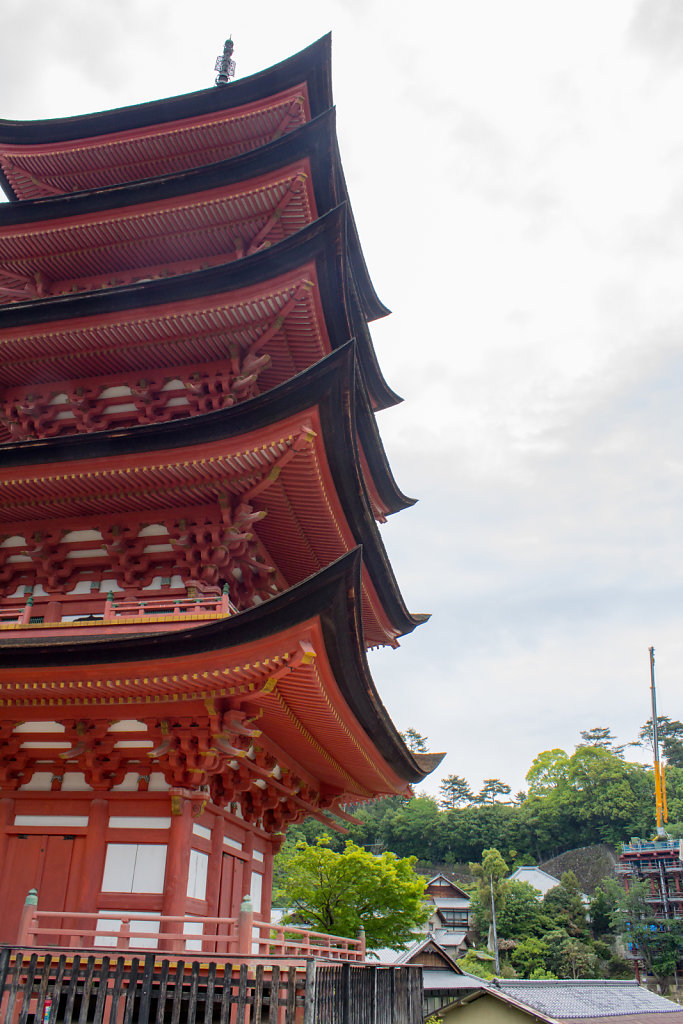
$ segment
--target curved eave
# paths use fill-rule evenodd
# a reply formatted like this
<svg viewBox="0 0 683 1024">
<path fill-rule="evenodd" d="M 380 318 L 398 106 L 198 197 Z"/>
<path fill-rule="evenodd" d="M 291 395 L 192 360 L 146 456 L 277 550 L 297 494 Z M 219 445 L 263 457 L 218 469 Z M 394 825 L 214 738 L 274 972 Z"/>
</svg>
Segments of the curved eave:
<svg viewBox="0 0 683 1024">
<path fill-rule="evenodd" d="M 209 296 L 251 287 L 287 272 L 313 259 L 325 267 L 320 279 L 325 281 L 330 333 L 344 340 L 349 337 L 348 319 L 346 315 L 346 294 L 337 277 L 337 261 L 334 254 L 345 249 L 345 207 L 339 206 L 294 235 L 275 246 L 231 263 L 170 278 L 110 288 L 100 292 L 42 298 L 11 305 L 0 309 L 0 336 L 10 328 L 23 328 L 38 324 L 55 325 L 62 321 L 92 319 L 123 311 L 173 305 Z M 334 329 L 341 319 L 341 329 Z"/>
<path fill-rule="evenodd" d="M 43 225 L 48 229 L 57 220 L 65 229 L 78 226 L 79 218 L 90 219 L 110 212 L 148 204 L 161 204 L 173 199 L 245 183 L 252 179 L 286 168 L 289 163 L 309 159 L 318 216 L 323 216 L 341 203 L 349 203 L 335 132 L 336 112 L 331 108 L 308 123 L 267 145 L 238 157 L 174 175 L 161 176 L 123 185 L 87 190 L 58 197 L 24 200 L 20 203 L 0 205 L 0 233 L 4 227 L 14 226 L 18 228 Z M 365 319 L 370 321 L 388 315 L 389 311 L 378 298 L 369 275 L 351 209 L 347 206 L 348 238 L 347 247 L 352 276 L 357 288 L 359 302 Z"/>
<path fill-rule="evenodd" d="M 264 604 L 234 616 L 191 629 L 176 630 L 159 635 L 147 634 L 113 638 L 104 636 L 70 639 L 59 643 L 34 640 L 0 640 L 0 687 L 34 671 L 58 679 L 60 669 L 74 670 L 97 666 L 116 666 L 118 675 L 133 675 L 141 667 L 154 665 L 155 671 L 174 672 L 174 661 L 192 659 L 200 669 L 202 657 L 215 652 L 234 652 L 316 619 L 320 621 L 325 644 L 325 653 L 341 695 L 370 742 L 402 781 L 409 783 L 421 782 L 429 772 L 401 740 L 382 703 L 372 680 L 363 647 L 360 598 L 362 579 L 362 559 L 360 550 L 356 548 L 324 570 Z"/>
<path fill-rule="evenodd" d="M 386 514 L 393 514 L 416 504 L 417 499 L 408 497 L 399 489 L 392 472 L 375 418 L 365 389 L 358 389 L 356 396 L 356 420 L 361 448 L 361 457 L 367 464 L 369 475 L 379 503 L 384 509 Z"/>
<path fill-rule="evenodd" d="M 3 146 L 23 146 L 52 144 L 96 138 L 102 135 L 115 135 L 194 118 L 263 101 L 305 82 L 312 119 L 332 107 L 331 62 L 331 37 L 328 33 L 316 42 L 284 61 L 262 71 L 222 87 L 213 87 L 182 95 L 105 111 L 65 118 L 25 121 L 0 119 L 0 153 Z M 0 183 L 10 199 L 17 198 L 5 175 L 0 174 Z"/>
<path fill-rule="evenodd" d="M 399 400 L 381 374 L 367 326 L 355 302 L 348 294 L 346 283 L 349 276 L 348 263 L 336 254 L 346 252 L 346 205 L 341 205 L 290 237 L 269 248 L 231 263 L 170 278 L 110 288 L 91 293 L 50 297 L 0 307 L 0 358 L 8 359 L 6 345 L 16 345 L 19 332 L 45 335 L 61 330 L 111 321 L 117 315 L 139 310 L 146 316 L 148 309 L 157 313 L 214 296 L 233 295 L 293 271 L 298 267 L 315 260 L 320 294 L 326 329 L 332 349 L 344 344 L 354 333 L 352 324 L 358 325 L 361 342 L 359 354 L 375 408 L 385 408 Z"/>
<path fill-rule="evenodd" d="M 315 175 L 314 186 L 320 214 L 326 213 L 347 196 L 337 188 L 336 149 L 333 144 L 335 133 L 335 112 L 333 107 L 305 125 L 258 149 L 230 159 L 171 175 L 164 175 L 130 183 L 86 190 L 62 196 L 24 200 L 20 203 L 0 205 L 0 226 L 30 224 L 68 217 L 79 217 L 149 203 L 162 202 L 167 199 L 247 181 L 252 178 L 286 166 L 294 161 L 309 157 Z"/>
<path fill-rule="evenodd" d="M 186 461 L 190 461 L 191 450 L 205 449 L 212 443 L 256 434 L 314 408 L 322 426 L 325 456 L 343 514 L 356 543 L 362 545 L 365 563 L 381 605 L 376 611 L 379 620 L 384 615 L 397 635 L 405 635 L 426 619 L 423 615 L 410 615 L 401 595 L 375 521 L 362 469 L 356 437 L 357 424 L 355 396 L 358 391 L 367 399 L 361 375 L 358 371 L 354 343 L 348 343 L 314 366 L 277 388 L 234 407 L 188 419 L 121 430 L 114 430 L 42 440 L 0 444 L 0 483 L 3 477 L 18 487 L 21 469 L 39 467 L 30 478 L 46 479 L 55 473 L 64 475 L 61 464 L 77 463 L 79 474 L 86 465 L 97 466 L 97 473 L 103 472 L 103 459 L 110 465 L 127 467 L 137 455 L 187 449 Z M 374 436 L 366 424 L 365 437 L 368 460 L 382 477 L 390 475 L 383 451 L 373 451 Z"/>
</svg>

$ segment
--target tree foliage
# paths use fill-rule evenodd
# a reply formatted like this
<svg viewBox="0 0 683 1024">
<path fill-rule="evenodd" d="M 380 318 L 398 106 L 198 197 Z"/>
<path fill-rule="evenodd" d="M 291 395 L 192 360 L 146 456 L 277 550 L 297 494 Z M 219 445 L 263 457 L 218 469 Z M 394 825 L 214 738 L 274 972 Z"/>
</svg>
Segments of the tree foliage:
<svg viewBox="0 0 683 1024">
<path fill-rule="evenodd" d="M 440 786 L 440 799 L 439 804 L 442 809 L 452 809 L 462 804 L 470 802 L 475 798 L 466 779 L 460 776 L 451 774 L 443 779 Z"/>
<path fill-rule="evenodd" d="M 411 727 L 400 734 L 409 749 L 414 752 L 423 753 L 427 752 L 427 746 L 428 738 Z"/>
<path fill-rule="evenodd" d="M 428 918 L 430 910 L 424 899 L 424 880 L 414 872 L 415 857 L 399 858 L 390 851 L 376 856 L 348 841 L 342 853 L 332 850 L 326 838 L 320 838 L 313 846 L 299 842 L 289 857 L 285 870 L 281 873 L 276 898 L 279 904 L 289 909 L 286 921 L 327 933 L 355 938 L 361 925 L 365 930 L 368 948 L 400 948 Z"/>
<path fill-rule="evenodd" d="M 614 901 L 612 924 L 627 945 L 644 963 L 648 972 L 656 978 L 661 991 L 666 991 L 671 977 L 675 973 L 676 965 L 683 957 L 683 919 L 663 920 L 655 917 L 647 900 L 651 890 L 647 882 L 632 881 L 627 892 L 614 882 L 605 884 Z"/>
<path fill-rule="evenodd" d="M 483 779 L 484 783 L 482 789 L 475 799 L 476 803 L 494 803 L 497 796 L 508 796 L 511 792 L 511 787 L 495 777 L 489 779 Z"/>
<path fill-rule="evenodd" d="M 578 746 L 594 746 L 605 749 L 618 756 L 623 756 L 625 745 L 615 745 L 616 738 L 612 733 L 610 728 L 604 727 L 594 727 L 588 730 L 581 730 L 580 735 L 583 742 Z"/>
</svg>

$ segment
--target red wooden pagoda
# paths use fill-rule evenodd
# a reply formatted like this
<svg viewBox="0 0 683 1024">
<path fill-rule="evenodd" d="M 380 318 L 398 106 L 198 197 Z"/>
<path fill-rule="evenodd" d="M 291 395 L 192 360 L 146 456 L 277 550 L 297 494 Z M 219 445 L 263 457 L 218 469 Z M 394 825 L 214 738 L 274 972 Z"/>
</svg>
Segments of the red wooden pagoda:
<svg viewBox="0 0 683 1024">
<path fill-rule="evenodd" d="M 0 208 L 0 753 L 0 943 L 14 940 L 25 893 L 35 886 L 42 910 L 234 917 L 243 896 L 251 893 L 258 917 L 268 920 L 272 858 L 288 825 L 310 814 L 328 823 L 347 817 L 343 805 L 409 791 L 435 764 L 433 756 L 410 753 L 396 732 L 375 691 L 365 658 L 368 647 L 395 643 L 423 619 L 406 611 L 375 524 L 410 504 L 391 478 L 373 412 L 397 401 L 378 369 L 366 323 L 386 313 L 370 283 L 351 213 L 337 147 L 331 96 L 329 37 L 281 64 L 244 80 L 179 97 L 92 115 L 41 122 L 0 122 L 0 177 L 11 202 Z"/>
</svg>

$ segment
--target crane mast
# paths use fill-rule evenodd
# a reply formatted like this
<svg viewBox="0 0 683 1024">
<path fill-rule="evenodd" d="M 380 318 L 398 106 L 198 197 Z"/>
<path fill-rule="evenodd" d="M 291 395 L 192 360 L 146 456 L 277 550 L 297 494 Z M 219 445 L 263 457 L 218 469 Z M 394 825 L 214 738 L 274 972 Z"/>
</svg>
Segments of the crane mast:
<svg viewBox="0 0 683 1024">
<path fill-rule="evenodd" d="M 664 832 L 663 824 L 668 822 L 668 815 L 666 795 L 666 784 L 664 768 L 660 764 L 657 710 L 656 703 L 655 667 L 654 647 L 649 647 L 650 667 L 653 736 L 654 765 L 657 833 L 663 836 Z"/>
</svg>

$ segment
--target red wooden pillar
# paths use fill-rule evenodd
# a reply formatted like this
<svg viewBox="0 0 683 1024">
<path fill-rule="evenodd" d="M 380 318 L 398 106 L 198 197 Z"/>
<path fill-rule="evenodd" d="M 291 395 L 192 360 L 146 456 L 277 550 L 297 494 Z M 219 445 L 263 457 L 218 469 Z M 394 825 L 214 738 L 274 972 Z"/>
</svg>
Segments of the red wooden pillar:
<svg viewBox="0 0 683 1024">
<path fill-rule="evenodd" d="M 184 916 L 186 905 L 193 821 L 192 816 L 192 803 L 182 795 L 171 793 L 171 823 L 169 831 L 162 909 L 162 916 Z M 161 932 L 175 932 L 182 931 L 182 925 L 178 922 L 172 922 L 167 925 L 162 924 Z M 179 942 L 169 943 L 172 948 L 183 948 Z"/>
<path fill-rule="evenodd" d="M 15 811 L 15 799 L 6 797 L 0 800 L 0 877 L 6 878 L 6 862 L 9 840 L 8 828 L 13 824 Z"/>
<path fill-rule="evenodd" d="M 274 852 L 271 844 L 265 854 L 264 870 L 262 888 L 261 914 L 266 920 L 270 920 L 271 907 L 272 903 L 273 860 Z"/>
<path fill-rule="evenodd" d="M 241 895 L 240 903 L 246 896 L 251 896 L 251 877 L 253 866 L 254 838 L 253 832 L 247 831 L 243 847 L 243 851 L 247 856 L 245 862 L 242 880 Z"/>
<path fill-rule="evenodd" d="M 224 818 L 218 813 L 214 818 L 211 843 L 211 851 L 209 857 L 209 866 L 206 891 L 207 911 L 208 916 L 218 916 L 219 910 L 219 898 L 220 892 L 222 859 L 224 847 Z"/>
<path fill-rule="evenodd" d="M 89 821 L 80 862 L 82 866 L 80 882 L 76 902 L 76 909 L 85 913 L 95 913 L 98 908 L 98 899 L 101 889 L 106 853 L 106 831 L 108 826 L 109 804 L 107 800 L 100 797 L 92 800 L 89 807 Z M 87 946 L 93 945 L 95 938 L 91 935 L 80 934 L 96 928 L 96 922 L 90 919 L 74 919 L 71 945 L 83 944 Z"/>
<path fill-rule="evenodd" d="M 97 911 L 97 898 L 101 889 L 106 853 L 106 832 L 108 825 L 109 807 L 108 800 L 101 798 L 95 798 L 90 802 L 88 829 L 85 839 L 84 862 L 86 869 L 83 873 L 79 889 L 77 906 L 79 910 L 88 913 Z"/>
</svg>

